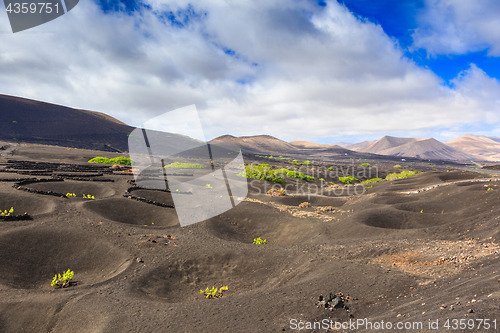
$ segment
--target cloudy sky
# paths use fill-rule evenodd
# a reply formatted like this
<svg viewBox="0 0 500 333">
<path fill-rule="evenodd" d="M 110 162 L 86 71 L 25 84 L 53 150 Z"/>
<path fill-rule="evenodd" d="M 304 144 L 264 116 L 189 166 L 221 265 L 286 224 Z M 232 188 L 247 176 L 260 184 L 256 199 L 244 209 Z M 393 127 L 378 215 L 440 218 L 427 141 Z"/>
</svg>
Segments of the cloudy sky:
<svg viewBox="0 0 500 333">
<path fill-rule="evenodd" d="M 74 9 L 57 20 L 13 35 L 4 7 L 0 15 L 0 93 L 104 112 L 134 126 L 169 111 L 193 104 L 197 106 L 207 140 L 223 134 L 242 135 L 269 134 L 285 140 L 306 140 L 324 143 L 356 142 L 388 135 L 411 137 L 432 137 L 444 141 L 469 133 L 500 136 L 500 3 L 496 0 L 376 0 L 318 0 L 194 0 L 190 2 L 178 0 L 82 0 Z"/>
</svg>

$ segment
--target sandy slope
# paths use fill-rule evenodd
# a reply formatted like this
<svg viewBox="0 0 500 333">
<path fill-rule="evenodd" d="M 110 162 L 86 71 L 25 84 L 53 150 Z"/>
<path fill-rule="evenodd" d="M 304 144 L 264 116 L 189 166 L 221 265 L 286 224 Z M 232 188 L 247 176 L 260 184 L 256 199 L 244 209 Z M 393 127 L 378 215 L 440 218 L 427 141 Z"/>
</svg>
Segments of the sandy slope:
<svg viewBox="0 0 500 333">
<path fill-rule="evenodd" d="M 452 147 L 465 153 L 474 156 L 477 160 L 494 161 L 500 161 L 500 139 L 492 137 L 481 136 L 477 135 L 467 134 L 457 138 L 446 142 L 447 145 Z"/>
</svg>

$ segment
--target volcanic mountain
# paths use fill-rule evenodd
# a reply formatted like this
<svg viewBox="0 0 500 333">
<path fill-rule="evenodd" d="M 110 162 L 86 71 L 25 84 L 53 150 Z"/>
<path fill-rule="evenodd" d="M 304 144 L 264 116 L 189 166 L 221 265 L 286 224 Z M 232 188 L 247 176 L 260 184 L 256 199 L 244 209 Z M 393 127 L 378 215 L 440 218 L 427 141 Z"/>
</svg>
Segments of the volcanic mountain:
<svg viewBox="0 0 500 333">
<path fill-rule="evenodd" d="M 351 150 L 360 151 L 364 148 L 376 142 L 376 140 L 374 141 L 365 141 L 358 143 L 337 143 L 337 145 Z"/>
<path fill-rule="evenodd" d="M 289 143 L 300 148 L 324 149 L 335 148 L 339 149 L 344 147 L 338 145 L 332 144 L 320 144 L 307 141 L 292 141 Z"/>
<path fill-rule="evenodd" d="M 238 145 L 244 153 L 257 153 L 274 154 L 279 153 L 281 154 L 286 153 L 292 153 L 297 151 L 298 147 L 290 143 L 281 140 L 269 135 L 244 136 L 240 137 L 235 137 L 231 135 L 223 135 L 210 141 L 211 144 L 216 144 L 220 145 L 229 144 Z"/>
<path fill-rule="evenodd" d="M 384 155 L 390 155 L 404 157 L 414 157 L 424 159 L 460 160 L 471 160 L 473 157 L 444 144 L 432 138 L 427 138 L 423 139 L 417 138 L 402 138 L 386 136 L 364 148 L 358 149 L 360 151 Z"/>
<path fill-rule="evenodd" d="M 28 99 L 4 95 L 0 95 L 0 140 L 31 143 L 39 143 L 69 147 L 122 152 L 128 150 L 128 134 L 135 129 L 107 115 L 97 112 L 85 111 L 53 104 Z"/>
<path fill-rule="evenodd" d="M 447 142 L 446 143 L 447 145 L 452 147 L 469 155 L 472 155 L 475 159 L 479 160 L 492 161 L 500 161 L 500 138 L 483 136 L 470 134 L 467 134 L 460 137 Z"/>
</svg>

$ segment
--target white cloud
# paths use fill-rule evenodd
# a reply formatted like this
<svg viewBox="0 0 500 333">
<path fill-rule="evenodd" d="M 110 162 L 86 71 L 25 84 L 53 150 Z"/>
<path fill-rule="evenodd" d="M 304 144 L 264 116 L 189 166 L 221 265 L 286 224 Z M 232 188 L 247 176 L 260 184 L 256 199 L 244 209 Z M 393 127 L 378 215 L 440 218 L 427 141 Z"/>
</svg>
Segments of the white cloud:
<svg viewBox="0 0 500 333">
<path fill-rule="evenodd" d="M 199 0 L 187 7 L 184 2 L 150 2 L 154 12 L 145 9 L 134 15 L 119 13 L 105 16 L 92 1 L 82 2 L 67 15 L 24 33 L 0 35 L 0 92 L 108 113 L 132 125 L 137 125 L 164 112 L 195 103 L 201 115 L 207 138 L 225 134 L 249 135 L 266 133 L 286 139 L 393 133 L 400 131 L 420 131 L 482 121 L 497 123 L 499 83 L 474 66 L 457 78 L 452 88 L 443 85 L 442 80 L 429 70 L 418 66 L 405 57 L 399 45 L 386 35 L 381 27 L 370 22 L 360 20 L 334 0 L 323 9 L 309 1 L 203 1 Z M 156 16 L 173 11 L 184 28 L 162 23 Z M 8 24 L 3 19 L 0 29 L 9 30 Z"/>
<path fill-rule="evenodd" d="M 430 55 L 445 54 L 464 54 L 488 49 L 488 56 L 500 56 L 500 3 L 496 0 L 479 0 L 475 1 L 461 0 L 426 0 L 424 9 L 418 18 L 419 28 L 413 33 L 414 43 L 413 48 L 425 48 Z"/>
</svg>

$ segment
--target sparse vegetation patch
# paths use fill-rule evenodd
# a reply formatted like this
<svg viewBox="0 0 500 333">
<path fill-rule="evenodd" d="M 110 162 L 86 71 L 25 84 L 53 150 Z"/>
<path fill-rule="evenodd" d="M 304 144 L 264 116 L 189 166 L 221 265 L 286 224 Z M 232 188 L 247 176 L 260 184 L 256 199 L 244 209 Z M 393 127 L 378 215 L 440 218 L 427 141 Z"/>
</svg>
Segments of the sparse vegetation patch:
<svg viewBox="0 0 500 333">
<path fill-rule="evenodd" d="M 124 157 L 118 157 L 110 159 L 109 159 L 105 157 L 96 157 L 92 159 L 87 162 L 92 163 L 109 164 L 128 165 L 128 166 L 132 165 L 132 161 L 130 158 Z"/>
<path fill-rule="evenodd" d="M 0 209 L 0 216 L 9 216 L 14 213 L 14 210 L 12 206 L 10 209 L 10 210 L 1 211 Z"/>
<path fill-rule="evenodd" d="M 381 178 L 371 178 L 373 179 L 369 179 L 361 182 L 363 184 L 370 184 L 382 182 L 385 180 Z"/>
<path fill-rule="evenodd" d="M 228 290 L 228 286 L 224 286 L 220 288 L 212 287 L 210 290 L 208 287 L 204 290 L 200 290 L 200 293 L 205 295 L 206 298 L 220 298 L 223 296 L 223 292 Z"/>
<path fill-rule="evenodd" d="M 312 165 L 312 162 L 307 160 L 303 162 L 299 162 L 296 160 L 292 160 L 294 161 L 290 162 L 291 164 L 298 165 L 305 165 L 307 166 Z"/>
<path fill-rule="evenodd" d="M 165 168 L 177 168 L 194 169 L 203 169 L 205 168 L 201 165 L 197 163 L 189 163 L 173 162 L 173 163 L 166 165 L 165 164 Z"/>
<path fill-rule="evenodd" d="M 404 179 L 415 175 L 421 173 L 420 171 L 403 171 L 400 173 L 394 173 L 387 175 L 385 179 L 388 180 Z"/>
<path fill-rule="evenodd" d="M 353 182 L 359 182 L 359 179 L 356 178 L 351 176 L 348 176 L 344 177 L 339 177 L 339 180 L 344 183 L 348 185 L 351 185 L 355 183 Z"/>
<path fill-rule="evenodd" d="M 254 239 L 253 244 L 257 245 L 266 244 L 267 242 L 267 240 L 266 239 L 262 240 L 260 237 L 256 239 Z"/>
<path fill-rule="evenodd" d="M 51 283 L 51 286 L 55 287 L 64 288 L 69 286 L 74 276 L 74 272 L 69 269 L 66 272 L 65 271 L 61 277 L 61 274 L 56 274 L 53 279 Z"/>
<path fill-rule="evenodd" d="M 286 184 L 287 183 L 282 174 L 276 171 L 271 169 L 273 168 L 268 164 L 260 164 L 258 165 L 248 165 L 243 172 L 239 173 L 238 176 L 254 179 L 264 180 L 276 183 Z"/>
</svg>

